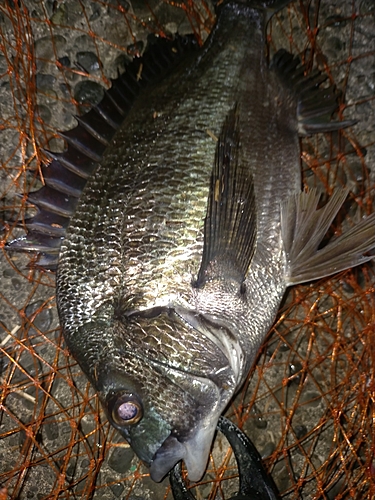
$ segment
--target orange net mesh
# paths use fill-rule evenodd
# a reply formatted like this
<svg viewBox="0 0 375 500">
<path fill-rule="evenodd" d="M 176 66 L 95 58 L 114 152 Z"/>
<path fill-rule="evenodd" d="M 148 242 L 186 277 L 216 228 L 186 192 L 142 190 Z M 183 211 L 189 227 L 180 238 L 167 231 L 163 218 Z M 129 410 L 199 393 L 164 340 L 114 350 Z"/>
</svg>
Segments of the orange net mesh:
<svg viewBox="0 0 375 500">
<path fill-rule="evenodd" d="M 373 265 L 369 264 L 334 277 L 289 290 L 272 331 L 247 382 L 228 410 L 228 416 L 245 430 L 262 455 L 284 499 L 375 498 L 374 428 L 375 306 Z M 172 499 L 168 481 L 154 484 L 127 444 L 110 428 L 92 390 L 74 360 L 69 355 L 59 330 L 54 294 L 54 275 L 27 266 L 32 256 L 8 255 L 4 250 L 0 262 L 0 499 L 94 498 L 99 499 Z M 41 148 L 55 150 L 62 145 L 54 132 L 73 126 L 77 105 L 84 106 L 89 96 L 99 100 L 102 86 L 107 87 L 128 58 L 142 49 L 149 34 L 194 33 L 202 42 L 215 22 L 211 3 L 204 1 L 44 0 L 5 0 L 0 5 L 0 128 L 2 243 L 22 233 L 22 223 L 30 208 L 26 207 L 26 193 L 40 185 L 39 165 L 44 156 Z M 360 121 L 355 128 L 338 133 L 308 138 L 303 141 L 302 166 L 306 184 L 322 187 L 330 194 L 334 185 L 351 184 L 350 202 L 337 230 L 356 222 L 360 215 L 371 213 L 374 187 L 375 127 L 375 8 L 372 0 L 300 0 L 283 9 L 272 21 L 268 30 L 271 53 L 281 47 L 299 54 L 309 68 L 317 64 L 346 95 L 339 112 Z M 238 474 L 230 449 L 222 437 L 218 435 L 204 479 L 193 490 L 198 499 L 228 498 L 238 489 Z"/>
</svg>

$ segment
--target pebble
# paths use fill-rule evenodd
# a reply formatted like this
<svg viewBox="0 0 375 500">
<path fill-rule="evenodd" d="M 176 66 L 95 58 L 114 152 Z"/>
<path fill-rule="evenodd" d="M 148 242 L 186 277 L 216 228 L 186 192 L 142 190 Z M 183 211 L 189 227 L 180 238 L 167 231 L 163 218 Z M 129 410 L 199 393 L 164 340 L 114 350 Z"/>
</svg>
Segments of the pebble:
<svg viewBox="0 0 375 500">
<path fill-rule="evenodd" d="M 36 369 L 40 363 L 36 360 L 35 360 L 30 352 L 25 350 L 21 355 L 18 361 L 19 365 L 23 368 L 21 370 L 17 368 L 14 373 L 12 380 L 12 383 L 28 382 L 30 380 L 29 377 L 34 377 L 36 374 Z M 29 375 L 27 377 L 24 372 L 25 372 Z"/>
<path fill-rule="evenodd" d="M 36 109 L 37 114 L 41 120 L 41 121 L 45 123 L 49 123 L 51 119 L 52 115 L 49 107 L 46 106 L 42 104 L 39 104 Z"/>
<path fill-rule="evenodd" d="M 15 278 L 12 278 L 11 281 L 12 284 L 14 289 L 17 291 L 18 291 L 22 288 L 22 284 L 19 279 Z"/>
<path fill-rule="evenodd" d="M 38 73 L 36 76 L 36 85 L 38 89 L 38 90 L 45 91 L 53 90 L 56 82 L 56 77 L 52 76 L 54 75 L 48 74 Z"/>
<path fill-rule="evenodd" d="M 353 294 L 354 293 L 354 289 L 347 281 L 343 280 L 340 282 L 342 283 L 342 287 L 343 291 L 349 294 Z"/>
<path fill-rule="evenodd" d="M 282 343 L 279 348 L 279 351 L 282 352 L 286 352 L 290 350 L 290 348 L 288 344 L 286 343 Z"/>
<path fill-rule="evenodd" d="M 65 4 L 61 4 L 54 14 L 52 15 L 50 19 L 53 24 L 68 24 L 68 18 L 67 7 Z"/>
<path fill-rule="evenodd" d="M 366 181 L 370 173 L 369 169 L 365 167 L 365 169 L 360 161 L 352 161 L 350 164 L 350 173 L 351 179 L 355 178 L 353 179 L 358 183 L 362 183 L 360 182 Z"/>
<path fill-rule="evenodd" d="M 51 308 L 44 307 L 36 316 L 33 320 L 33 324 L 36 328 L 42 332 L 48 331 L 49 330 L 53 320 L 53 312 Z M 28 305 L 25 310 L 25 315 L 30 319 L 43 304 L 43 300 L 38 300 L 33 303 Z"/>
<path fill-rule="evenodd" d="M 34 446 L 33 443 L 33 439 L 29 438 L 25 431 L 21 429 L 18 434 L 18 445 L 21 453 L 26 455 L 30 452 L 29 448 Z M 38 433 L 34 436 L 37 443 L 41 443 L 41 437 L 40 433 Z"/>
<path fill-rule="evenodd" d="M 90 51 L 81 51 L 83 52 L 78 52 L 76 56 L 77 60 L 77 64 L 81 67 L 88 73 L 92 73 L 100 69 L 101 65 L 101 64 L 97 56 L 97 55 Z"/>
<path fill-rule="evenodd" d="M 102 99 L 104 95 L 104 88 L 99 84 L 95 82 L 89 80 L 85 80 L 78 83 L 77 84 L 74 89 L 74 97 L 79 104 L 81 105 L 82 111 L 87 111 L 87 104 L 94 105 L 99 103 Z"/>
<path fill-rule="evenodd" d="M 61 83 L 60 82 L 59 87 L 61 91 L 65 98 L 66 97 L 70 97 L 69 86 L 65 83 Z M 69 63 L 70 65 L 70 62 Z"/>
<path fill-rule="evenodd" d="M 260 429 L 264 429 L 266 428 L 268 424 L 267 420 L 263 417 L 262 413 L 256 405 L 254 404 L 251 409 L 251 412 L 252 418 L 248 420 L 245 425 L 245 427 L 248 427 L 246 424 L 249 423 L 249 427 L 250 429 L 254 424 L 256 428 Z"/>
<path fill-rule="evenodd" d="M 261 451 L 261 458 L 264 459 L 265 459 L 271 455 L 275 449 L 275 443 L 271 442 L 268 442 L 263 448 Z"/>
<path fill-rule="evenodd" d="M 75 473 L 76 467 L 77 466 L 73 463 L 70 463 L 66 470 L 66 476 L 70 477 L 68 478 L 73 478 Z"/>
<path fill-rule="evenodd" d="M 113 494 L 116 498 L 119 498 L 124 490 L 124 485 L 121 483 L 114 483 L 116 484 L 111 484 L 109 487 Z M 112 483 L 116 480 L 113 478 L 109 478 L 107 479 L 108 483 Z"/>
<path fill-rule="evenodd" d="M 132 57 L 134 57 L 138 55 L 138 54 L 142 54 L 144 46 L 144 43 L 141 41 L 139 41 L 134 44 L 132 44 L 127 47 L 127 53 Z"/>
<path fill-rule="evenodd" d="M 59 7 L 55 9 L 56 2 L 54 2 L 54 6 L 52 10 L 52 14 L 50 18 L 51 22 L 56 25 L 61 24 L 67 26 L 74 26 L 77 22 L 82 21 L 83 13 L 82 6 L 81 2 L 67 2 L 61 3 Z"/>
<path fill-rule="evenodd" d="M 317 392 L 312 391 L 310 392 L 303 392 L 300 399 L 300 404 L 306 403 L 307 408 L 308 407 L 317 407 L 321 405 L 322 401 L 322 396 L 321 394 Z"/>
<path fill-rule="evenodd" d="M 326 25 L 330 27 L 331 28 L 333 27 L 342 28 L 343 25 L 347 24 L 347 20 L 345 17 L 338 15 L 334 15 L 327 17 L 327 19 L 325 21 Z M 341 41 L 338 39 L 340 43 L 340 50 L 342 46 L 341 44 Z"/>
<path fill-rule="evenodd" d="M 120 74 L 124 73 L 125 70 L 127 65 L 131 60 L 129 57 L 124 54 L 121 54 L 115 58 L 114 66 L 115 64 L 115 66 L 118 70 Z"/>
<path fill-rule="evenodd" d="M 6 72 L 8 68 L 8 64 L 6 58 L 4 56 L 0 55 L 0 70 L 1 74 L 7 73 Z"/>
<path fill-rule="evenodd" d="M 46 66 L 46 61 L 53 61 L 55 58 L 55 53 L 59 54 L 65 49 L 67 42 L 66 38 L 61 35 L 54 35 L 52 43 L 51 42 L 51 36 L 49 35 L 38 39 L 35 41 L 34 48 L 35 49 L 37 66 L 38 71 L 43 70 Z"/>
<path fill-rule="evenodd" d="M 63 56 L 59 58 L 58 57 L 58 61 L 63 67 L 70 68 L 71 64 L 70 58 L 67 56 Z"/>
<path fill-rule="evenodd" d="M 13 269 L 9 267 L 10 268 L 6 268 L 3 272 L 3 277 L 6 278 L 12 278 L 16 273 Z"/>
<path fill-rule="evenodd" d="M 259 429 L 263 429 L 267 428 L 268 424 L 267 420 L 263 418 L 263 416 L 259 415 L 254 421 L 254 425 Z"/>
<path fill-rule="evenodd" d="M 130 5 L 129 1 L 125 0 L 109 0 L 106 2 L 108 6 L 108 14 L 112 17 L 118 17 L 119 15 L 119 11 L 118 6 L 122 7 L 126 12 L 130 9 Z"/>
<path fill-rule="evenodd" d="M 58 424 L 59 423 L 54 420 L 49 420 L 48 422 L 43 425 L 43 431 L 45 432 L 46 436 L 49 440 L 54 440 L 58 438 L 59 436 L 59 428 Z"/>
<path fill-rule="evenodd" d="M 124 473 L 129 470 L 134 454 L 133 450 L 129 447 L 115 447 L 109 457 L 108 464 L 111 468 L 113 470 L 120 473 Z"/>
<path fill-rule="evenodd" d="M 90 22 L 92 22 L 100 18 L 101 14 L 101 8 L 99 4 L 93 3 L 91 5 L 92 13 L 89 19 Z"/>
<path fill-rule="evenodd" d="M 302 439 L 308 432 L 308 430 L 306 426 L 302 424 L 294 427 L 294 431 L 298 439 Z"/>
<path fill-rule="evenodd" d="M 298 385 L 301 379 L 301 378 L 303 371 L 302 365 L 299 361 L 292 363 L 289 364 L 289 376 L 292 377 L 290 381 L 291 385 L 293 383 Z"/>
</svg>

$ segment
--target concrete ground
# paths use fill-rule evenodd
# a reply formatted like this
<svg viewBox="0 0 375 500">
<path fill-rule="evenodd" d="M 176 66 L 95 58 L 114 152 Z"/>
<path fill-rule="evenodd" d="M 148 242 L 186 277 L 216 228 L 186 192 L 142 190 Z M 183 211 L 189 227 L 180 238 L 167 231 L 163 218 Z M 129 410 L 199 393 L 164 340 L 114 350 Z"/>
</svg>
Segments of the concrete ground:
<svg viewBox="0 0 375 500">
<path fill-rule="evenodd" d="M 234 422 L 241 423 L 262 455 L 284 499 L 375 498 L 372 418 L 374 394 L 374 270 L 370 264 L 333 278 L 290 289 L 284 300 L 274 327 L 245 386 L 226 413 Z M 109 427 L 92 390 L 65 346 L 59 328 L 54 296 L 54 275 L 27 267 L 31 256 L 0 253 L 0 500 L 63 498 L 87 499 L 170 499 L 168 480 L 156 485 L 125 442 Z M 37 164 L 43 155 L 36 145 L 56 151 L 62 144 L 53 132 L 74 126 L 75 100 L 99 99 L 104 86 L 121 71 L 132 54 L 144 47 L 149 32 L 186 33 L 194 31 L 204 41 L 215 20 L 212 5 L 201 0 L 195 2 L 141 1 L 7 0 L 0 4 L 0 184 L 3 238 L 24 234 L 12 221 L 24 218 L 25 198 L 15 196 L 38 187 Z M 344 226 L 370 210 L 374 192 L 375 152 L 375 3 L 371 0 L 301 0 L 282 10 L 269 26 L 270 53 L 281 47 L 303 56 L 309 66 L 317 64 L 344 93 L 343 117 L 359 120 L 357 125 L 343 133 L 307 138 L 302 141 L 302 167 L 306 185 L 327 189 L 349 182 L 353 195 L 346 207 Z M 222 436 L 217 436 L 206 476 L 194 491 L 198 499 L 228 499 L 238 488 L 235 463 Z"/>
</svg>

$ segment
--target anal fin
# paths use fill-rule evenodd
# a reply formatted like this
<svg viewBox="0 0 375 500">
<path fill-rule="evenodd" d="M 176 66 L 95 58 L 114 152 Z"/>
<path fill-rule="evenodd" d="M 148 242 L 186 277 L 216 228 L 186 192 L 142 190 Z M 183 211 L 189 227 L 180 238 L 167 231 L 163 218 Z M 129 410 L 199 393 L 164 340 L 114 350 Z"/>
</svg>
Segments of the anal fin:
<svg viewBox="0 0 375 500">
<path fill-rule="evenodd" d="M 211 178 L 211 184 L 204 230 L 204 247 L 201 265 L 195 287 L 202 287 L 207 280 L 232 278 L 242 284 L 245 277 L 255 249 L 256 223 L 256 212 L 254 188 L 252 176 L 244 166 L 240 165 L 239 160 L 240 138 L 238 122 L 238 109 L 236 105 L 228 115 L 222 128 L 217 147 L 214 167 Z"/>
<path fill-rule="evenodd" d="M 313 189 L 307 192 L 302 192 L 289 198 L 282 206 L 281 215 L 281 225 L 282 237 L 287 257 L 287 284 L 291 285 L 322 278 L 368 261 L 374 258 L 374 255 L 365 255 L 375 249 L 375 213 L 363 219 L 343 234 L 331 241 L 323 247 L 319 247 L 331 224 L 348 195 L 349 189 L 336 189 L 328 202 L 321 208 L 317 210 L 320 194 Z"/>
</svg>

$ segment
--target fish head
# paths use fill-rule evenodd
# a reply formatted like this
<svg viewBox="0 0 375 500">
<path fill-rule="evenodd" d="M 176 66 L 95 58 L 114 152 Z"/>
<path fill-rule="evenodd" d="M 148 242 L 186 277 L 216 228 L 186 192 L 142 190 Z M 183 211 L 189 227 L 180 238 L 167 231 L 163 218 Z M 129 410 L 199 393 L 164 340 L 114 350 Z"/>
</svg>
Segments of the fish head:
<svg viewBox="0 0 375 500">
<path fill-rule="evenodd" d="M 236 388 L 236 378 L 231 365 L 224 353 L 217 345 L 175 314 L 163 312 L 155 317 L 134 317 L 115 322 L 112 338 L 116 337 L 116 347 L 109 361 L 107 356 L 95 370 L 97 377 L 94 384 L 111 423 L 123 435 L 139 458 L 150 467 L 151 478 L 159 483 L 178 461 L 183 460 L 192 481 L 197 481 L 204 475 L 218 419 L 230 400 Z"/>
</svg>

